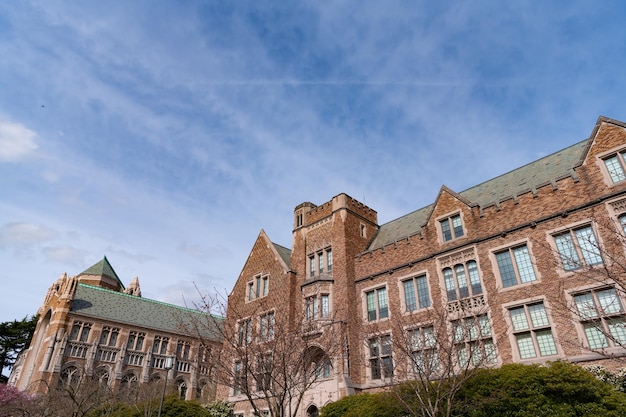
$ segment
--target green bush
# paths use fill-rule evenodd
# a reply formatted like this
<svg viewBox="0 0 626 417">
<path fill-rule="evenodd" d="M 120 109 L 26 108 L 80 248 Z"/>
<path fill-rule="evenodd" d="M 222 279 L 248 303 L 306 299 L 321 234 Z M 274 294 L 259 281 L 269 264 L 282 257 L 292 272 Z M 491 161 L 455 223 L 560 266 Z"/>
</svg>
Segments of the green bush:
<svg viewBox="0 0 626 417">
<path fill-rule="evenodd" d="M 370 394 L 364 393 L 345 397 L 322 408 L 320 417 L 396 417 L 404 415 L 404 414 L 397 400 L 389 393 L 384 393 Z"/>
<path fill-rule="evenodd" d="M 626 395 L 615 390 L 611 386 L 600 381 L 581 367 L 564 362 L 555 362 L 544 366 L 534 365 L 530 366 L 517 364 L 506 365 L 498 369 L 486 369 L 480 370 L 466 382 L 457 395 L 452 414 L 461 417 L 490 417 L 495 416 L 522 417 L 539 417 L 543 416 L 558 417 L 581 416 L 615 417 L 626 415 Z"/>
</svg>

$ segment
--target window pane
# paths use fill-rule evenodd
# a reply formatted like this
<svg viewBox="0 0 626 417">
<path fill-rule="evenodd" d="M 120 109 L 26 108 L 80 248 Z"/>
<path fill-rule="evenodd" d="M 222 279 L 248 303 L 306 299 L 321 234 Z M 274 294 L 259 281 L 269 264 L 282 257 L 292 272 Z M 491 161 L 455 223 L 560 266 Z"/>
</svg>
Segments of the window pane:
<svg viewBox="0 0 626 417">
<path fill-rule="evenodd" d="M 615 313 L 622 311 L 621 305 L 614 288 L 610 288 L 605 290 L 599 291 L 597 293 L 598 300 L 603 312 L 606 314 Z"/>
<path fill-rule="evenodd" d="M 406 310 L 409 311 L 413 311 L 417 309 L 417 306 L 413 281 L 409 280 L 403 282 L 405 300 Z"/>
<path fill-rule="evenodd" d="M 327 259 L 327 268 L 328 272 L 332 271 L 332 264 L 333 266 L 332 257 L 332 252 L 330 248 L 326 253 Z"/>
<path fill-rule="evenodd" d="M 602 264 L 602 259 L 600 255 L 600 250 L 597 243 L 596 238 L 590 226 L 585 228 L 576 230 L 575 233 L 577 240 L 582 252 L 583 258 L 585 261 L 586 265 L 593 265 Z"/>
<path fill-rule="evenodd" d="M 382 288 L 378 290 L 377 289 L 378 295 L 379 317 L 380 319 L 388 317 L 387 291 L 386 288 Z"/>
<path fill-rule="evenodd" d="M 612 157 L 604 160 L 604 162 L 613 182 L 618 182 L 626 179 L 626 174 L 623 169 L 621 165 L 617 155 Z"/>
<path fill-rule="evenodd" d="M 321 296 L 322 306 L 322 314 L 321 312 L 322 317 L 328 317 L 329 315 L 329 295 L 323 295 Z"/>
<path fill-rule="evenodd" d="M 541 356 L 555 355 L 557 352 L 556 346 L 550 329 L 544 330 L 536 332 L 537 342 Z"/>
<path fill-rule="evenodd" d="M 601 330 L 597 328 L 595 324 L 591 323 L 587 323 L 583 325 L 585 333 L 588 342 L 591 349 L 598 349 L 608 347 L 608 341 L 606 337 Z"/>
<path fill-rule="evenodd" d="M 557 236 L 555 236 L 555 242 L 565 271 L 574 270 L 580 268 L 580 260 L 576 251 L 574 247 L 573 241 L 571 236 L 568 231 L 568 233 Z"/>
<path fill-rule="evenodd" d="M 445 283 L 447 292 L 448 301 L 452 301 L 457 299 L 454 280 L 452 270 L 449 268 L 443 269 Z"/>
<path fill-rule="evenodd" d="M 463 236 L 464 232 L 463 231 L 461 219 L 460 215 L 456 215 L 451 218 L 455 237 L 456 238 Z"/>
<path fill-rule="evenodd" d="M 423 276 L 416 279 L 417 291 L 418 289 L 419 304 L 420 308 L 426 308 L 430 306 L 430 299 L 428 289 L 427 277 Z"/>
<path fill-rule="evenodd" d="M 533 358 L 537 356 L 535 350 L 530 333 L 524 333 L 516 335 L 516 339 L 521 359 Z"/>
<path fill-rule="evenodd" d="M 624 232 L 626 232 L 626 215 L 621 215 L 619 218 L 620 223 Z"/>
<path fill-rule="evenodd" d="M 579 316 L 583 319 L 587 319 L 597 317 L 597 313 L 591 292 L 574 296 L 574 300 L 578 311 Z"/>
<path fill-rule="evenodd" d="M 483 315 L 478 318 L 480 327 L 481 335 L 482 337 L 486 337 L 491 336 L 491 332 L 490 323 L 488 318 L 487 315 Z"/>
<path fill-rule="evenodd" d="M 434 327 L 427 327 L 423 329 L 424 343 L 425 347 L 434 347 L 436 343 L 436 340 L 434 332 Z"/>
<path fill-rule="evenodd" d="M 477 263 L 474 261 L 467 262 L 468 273 L 470 278 L 470 282 L 472 290 L 472 295 L 477 295 L 482 293 L 482 291 L 479 274 L 478 275 Z"/>
<path fill-rule="evenodd" d="M 626 343 L 626 324 L 623 317 L 607 320 L 609 331 L 614 340 L 613 340 L 616 345 L 625 347 Z"/>
<path fill-rule="evenodd" d="M 462 265 L 455 265 L 455 272 L 458 284 L 459 290 L 459 297 L 464 298 L 469 297 L 469 291 L 465 273 L 465 267 Z"/>
<path fill-rule="evenodd" d="M 524 246 L 513 249 L 513 252 L 520 276 L 521 283 L 531 282 L 536 280 L 535 274 L 532 265 L 530 257 L 527 246 Z"/>
<path fill-rule="evenodd" d="M 450 220 L 446 219 L 440 222 L 441 227 L 442 231 L 443 241 L 448 241 L 452 239 L 452 235 L 449 221 Z"/>
<path fill-rule="evenodd" d="M 543 303 L 538 303 L 540 304 L 535 304 L 528 307 L 529 312 L 532 323 L 535 328 L 539 327 L 548 326 L 549 324 L 548 318 L 544 307 Z"/>
<path fill-rule="evenodd" d="M 377 316 L 376 312 L 375 297 L 374 291 L 369 291 L 371 292 L 367 292 L 366 297 L 367 301 L 368 319 L 370 321 L 376 320 Z"/>
<path fill-rule="evenodd" d="M 529 327 L 524 307 L 517 307 L 519 308 L 514 308 L 509 311 L 510 313 L 513 329 L 516 331 L 528 329 Z"/>
<path fill-rule="evenodd" d="M 498 266 L 500 275 L 502 280 L 502 284 L 504 288 L 512 286 L 517 285 L 517 280 L 512 262 L 509 251 L 496 254 L 496 259 Z"/>
<path fill-rule="evenodd" d="M 497 356 L 495 347 L 492 340 L 490 339 L 489 339 L 484 342 L 484 346 L 486 361 L 488 363 L 495 363 L 497 360 Z"/>
</svg>

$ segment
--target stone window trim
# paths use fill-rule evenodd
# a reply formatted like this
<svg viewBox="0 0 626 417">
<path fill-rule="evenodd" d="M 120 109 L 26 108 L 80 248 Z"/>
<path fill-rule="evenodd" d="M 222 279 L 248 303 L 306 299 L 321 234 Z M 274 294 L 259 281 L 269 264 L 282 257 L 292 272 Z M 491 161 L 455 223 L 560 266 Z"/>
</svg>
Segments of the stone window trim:
<svg viewBox="0 0 626 417">
<path fill-rule="evenodd" d="M 409 315 L 424 311 L 433 308 L 430 280 L 430 276 L 427 270 L 421 270 L 414 273 L 406 274 L 397 279 L 397 284 L 400 302 L 401 311 L 403 315 Z M 413 293 L 414 297 L 411 297 L 411 293 L 407 294 L 406 289 L 407 282 L 412 282 Z M 425 293 L 424 295 L 419 289 L 425 289 Z M 414 299 L 414 309 L 412 303 L 412 299 Z M 420 280 L 424 277 L 425 281 Z M 425 288 L 423 285 L 425 282 Z"/>
<path fill-rule="evenodd" d="M 437 230 L 438 239 L 440 244 L 445 244 L 467 236 L 463 215 L 462 211 L 455 211 L 442 216 L 437 217 L 435 222 Z"/>
<path fill-rule="evenodd" d="M 428 376 L 429 375 L 435 376 L 440 374 L 440 370 L 439 345 L 437 341 L 438 331 L 437 324 L 432 321 L 427 321 L 408 325 L 403 328 L 407 342 L 408 354 L 407 360 L 409 365 L 407 371 L 411 374 L 417 377 L 420 375 Z"/>
<path fill-rule="evenodd" d="M 584 219 L 568 224 L 568 225 L 550 230 L 546 231 L 546 237 L 555 260 L 557 273 L 562 277 L 571 275 L 581 270 L 594 268 L 603 267 L 605 260 L 601 257 L 604 250 L 603 242 L 596 225 L 591 219 Z M 573 251 L 571 255 L 561 252 L 561 244 L 558 243 L 560 237 L 568 235 L 569 232 L 570 237 L 563 239 L 565 244 L 571 242 L 573 245 Z M 596 242 L 591 242 L 583 236 L 579 238 L 576 232 L 586 232 L 588 228 L 592 233 L 592 237 Z M 576 262 L 579 262 L 579 267 L 575 267 Z M 574 255 L 578 259 L 573 259 Z"/>
<path fill-rule="evenodd" d="M 621 145 L 596 155 L 596 163 L 602 174 L 605 183 L 608 187 L 612 187 L 623 184 L 626 179 L 626 148 L 622 145 Z"/>
<path fill-rule="evenodd" d="M 70 333 L 69 338 L 70 341 L 79 341 L 85 343 L 89 342 L 89 338 L 90 332 L 93 326 L 93 322 L 87 322 L 78 320 L 74 320 Z"/>
<path fill-rule="evenodd" d="M 626 333 L 624 329 L 626 325 L 626 294 L 611 281 L 607 281 L 594 283 L 566 290 L 566 301 L 576 327 L 579 336 L 579 340 L 585 349 L 594 352 L 601 351 L 603 355 L 609 354 L 613 354 L 623 355 L 624 347 L 626 347 Z M 593 306 L 599 310 L 604 310 L 602 303 L 598 298 L 598 294 L 606 290 L 614 290 L 617 303 L 610 309 L 616 311 L 598 311 L 598 314 L 590 317 L 584 317 L 584 312 L 580 311 L 576 301 L 577 296 L 586 295 L 593 295 Z M 585 328 L 587 323 L 593 323 L 597 326 L 603 327 L 601 331 L 605 336 L 605 346 L 592 347 Z M 613 335 L 609 326 L 612 320 L 618 320 L 622 322 L 617 329 L 619 335 Z M 596 332 L 592 331 L 592 335 Z M 621 335 L 622 340 L 619 340 Z"/>
<path fill-rule="evenodd" d="M 451 336 L 452 342 L 455 347 L 455 352 L 459 370 L 471 367 L 496 366 L 501 365 L 496 344 L 496 338 L 493 329 L 493 320 L 488 311 L 482 311 L 480 314 L 459 316 L 449 321 L 449 333 Z"/>
<path fill-rule="evenodd" d="M 247 282 L 245 296 L 245 302 L 251 302 L 257 300 L 257 299 L 266 297 L 269 293 L 269 285 L 270 277 L 269 273 L 259 273 L 255 274 L 252 280 Z"/>
<path fill-rule="evenodd" d="M 306 267 L 307 271 L 307 279 L 314 279 L 322 277 L 332 277 L 333 261 L 332 245 L 320 249 L 312 251 L 307 255 L 307 263 Z"/>
<path fill-rule="evenodd" d="M 533 251 L 533 243 L 528 239 L 524 238 L 516 241 L 508 242 L 506 244 L 490 249 L 489 256 L 489 260 L 493 266 L 493 270 L 496 281 L 496 287 L 498 291 L 510 291 L 519 288 L 532 285 L 541 282 L 542 276 L 537 267 L 537 263 Z M 498 255 L 507 251 L 509 251 L 515 274 L 516 284 L 505 286 L 498 262 Z M 520 276 L 520 264 L 521 259 L 517 259 L 513 250 L 524 247 L 526 247 L 532 272 L 534 276 L 534 280 L 528 280 L 524 283 Z"/>
<path fill-rule="evenodd" d="M 551 310 L 550 303 L 542 296 L 538 297 L 532 297 L 518 300 L 502 304 L 501 306 L 506 325 L 512 352 L 513 361 L 517 363 L 530 364 L 539 364 L 559 359 L 564 355 L 554 323 L 551 317 Z M 556 354 L 543 356 L 537 351 L 536 357 L 532 358 L 522 358 L 519 351 L 516 336 L 513 325 L 509 312 L 512 309 L 537 304 L 543 304 L 549 323 L 549 325 L 556 350 Z M 537 343 L 534 339 L 532 343 Z"/>
<path fill-rule="evenodd" d="M 134 330 L 130 330 L 127 342 L 127 349 L 133 351 L 144 351 L 146 345 L 145 340 L 146 342 L 146 333 L 141 331 Z"/>
<path fill-rule="evenodd" d="M 367 373 L 366 377 L 369 382 L 388 382 L 394 377 L 395 369 L 393 350 L 393 338 L 391 332 L 380 332 L 366 335 L 364 342 L 364 346 L 365 357 L 367 361 Z"/>
<path fill-rule="evenodd" d="M 362 289 L 361 293 L 363 320 L 366 323 L 374 323 L 389 320 L 391 316 L 391 313 L 389 305 L 389 294 L 386 282 L 381 284 L 375 285 Z M 374 309 L 370 311 L 369 307 L 373 307 Z M 368 306 L 368 299 L 371 305 L 372 306 Z M 368 294 L 373 294 L 373 296 L 368 296 Z"/>
<path fill-rule="evenodd" d="M 259 314 L 258 325 L 258 330 L 259 340 L 262 342 L 267 342 L 273 340 L 275 335 L 276 317 L 276 313 L 274 309 Z"/>
</svg>

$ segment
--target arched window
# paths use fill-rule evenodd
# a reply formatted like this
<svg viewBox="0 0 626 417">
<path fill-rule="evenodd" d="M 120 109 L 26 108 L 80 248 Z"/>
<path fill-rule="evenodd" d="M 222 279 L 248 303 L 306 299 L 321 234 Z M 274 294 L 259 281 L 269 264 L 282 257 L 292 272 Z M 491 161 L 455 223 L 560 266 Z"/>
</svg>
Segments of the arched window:
<svg viewBox="0 0 626 417">
<path fill-rule="evenodd" d="M 99 368 L 94 375 L 94 378 L 100 385 L 105 386 L 109 384 L 109 380 L 110 378 L 108 369 L 104 368 Z"/>
<path fill-rule="evenodd" d="M 308 407 L 307 412 L 307 417 L 319 417 L 319 409 L 314 405 L 312 405 Z"/>
<path fill-rule="evenodd" d="M 125 375 L 122 379 L 120 385 L 120 389 L 123 390 L 131 390 L 135 388 L 137 386 L 138 382 L 138 378 L 134 373 L 130 372 Z"/>
<path fill-rule="evenodd" d="M 177 388 L 179 396 L 179 398 L 184 399 L 186 398 L 187 390 L 187 386 L 185 381 L 183 380 L 178 380 L 177 383 Z"/>
<path fill-rule="evenodd" d="M 77 387 L 80 381 L 80 372 L 77 367 L 72 365 L 67 367 L 61 372 L 60 379 L 61 384 L 66 387 Z"/>
</svg>

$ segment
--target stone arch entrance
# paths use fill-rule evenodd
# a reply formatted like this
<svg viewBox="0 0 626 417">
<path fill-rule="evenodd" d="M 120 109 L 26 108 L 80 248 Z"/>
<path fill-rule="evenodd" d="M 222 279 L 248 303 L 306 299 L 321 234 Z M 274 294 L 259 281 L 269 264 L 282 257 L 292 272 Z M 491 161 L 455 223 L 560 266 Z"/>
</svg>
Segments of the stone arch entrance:
<svg viewBox="0 0 626 417">
<path fill-rule="evenodd" d="M 307 412 L 307 417 L 319 417 L 319 410 L 316 405 L 312 405 L 308 407 Z"/>
</svg>

